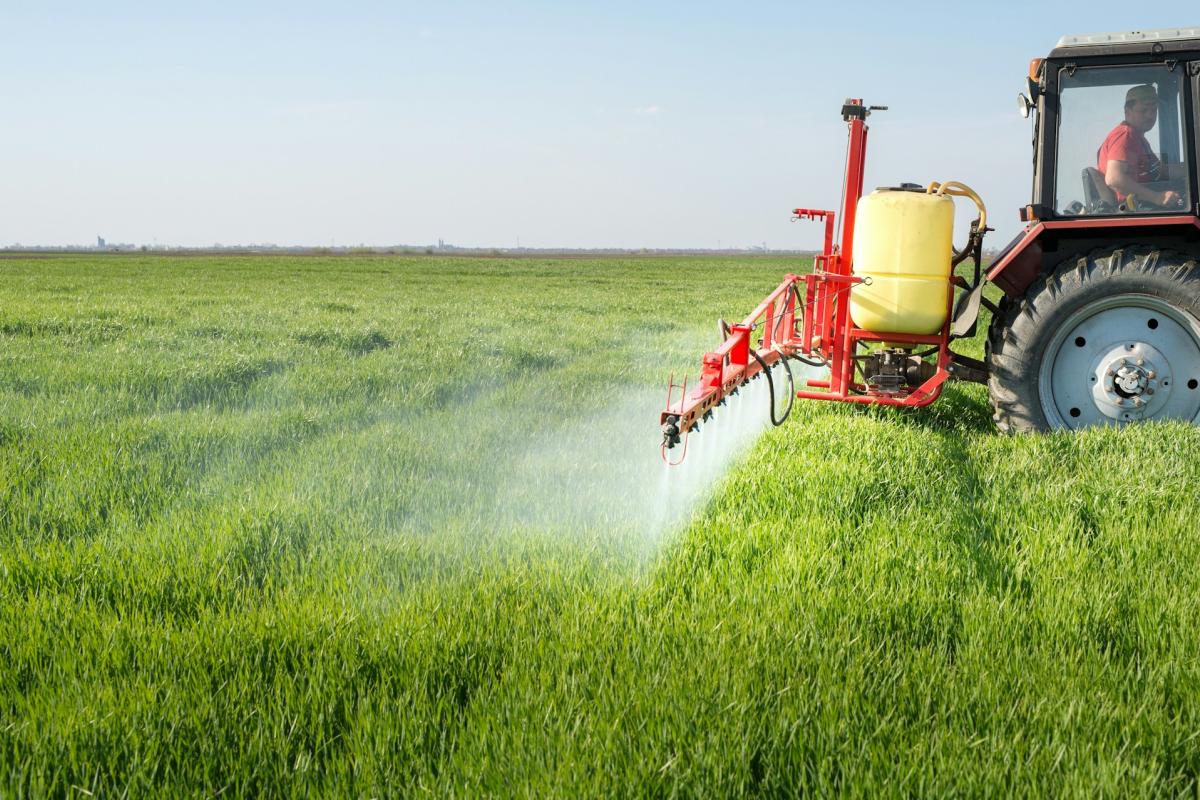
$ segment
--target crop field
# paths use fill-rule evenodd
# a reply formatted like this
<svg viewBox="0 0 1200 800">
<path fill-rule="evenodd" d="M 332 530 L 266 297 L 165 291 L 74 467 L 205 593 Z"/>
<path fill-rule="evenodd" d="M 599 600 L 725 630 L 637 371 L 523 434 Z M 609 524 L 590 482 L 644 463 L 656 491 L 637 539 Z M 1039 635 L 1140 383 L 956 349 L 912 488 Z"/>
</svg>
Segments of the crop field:
<svg viewBox="0 0 1200 800">
<path fill-rule="evenodd" d="M 695 462 L 668 473 L 658 461 L 657 419 L 669 373 L 693 369 L 716 338 L 715 318 L 738 319 L 800 263 L 778 258 L 502 259 L 378 256 L 330 257 L 83 255 L 0 259 L 0 796 L 437 796 L 482 797 L 1196 795 L 1200 769 L 1200 431 L 1177 423 L 1012 439 L 993 431 L 984 387 L 953 384 L 935 407 L 914 413 L 801 403 L 783 428 L 763 427 L 766 395 L 749 392 L 696 437 Z"/>
</svg>

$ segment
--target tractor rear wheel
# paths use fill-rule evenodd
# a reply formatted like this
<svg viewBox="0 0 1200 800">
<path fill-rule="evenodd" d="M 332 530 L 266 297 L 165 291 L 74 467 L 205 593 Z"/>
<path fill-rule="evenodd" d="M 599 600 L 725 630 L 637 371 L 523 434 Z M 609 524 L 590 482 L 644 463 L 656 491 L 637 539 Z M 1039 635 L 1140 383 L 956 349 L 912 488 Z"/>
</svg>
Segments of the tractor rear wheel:
<svg viewBox="0 0 1200 800">
<path fill-rule="evenodd" d="M 1200 266 L 1195 257 L 1175 252 L 1134 245 L 1097 251 L 1070 259 L 1032 284 L 1022 300 L 1005 302 L 991 324 L 987 344 L 989 386 L 995 421 L 1001 431 L 1014 433 L 1081 428 L 1096 425 L 1120 425 L 1149 420 L 1178 419 L 1200 424 Z"/>
</svg>

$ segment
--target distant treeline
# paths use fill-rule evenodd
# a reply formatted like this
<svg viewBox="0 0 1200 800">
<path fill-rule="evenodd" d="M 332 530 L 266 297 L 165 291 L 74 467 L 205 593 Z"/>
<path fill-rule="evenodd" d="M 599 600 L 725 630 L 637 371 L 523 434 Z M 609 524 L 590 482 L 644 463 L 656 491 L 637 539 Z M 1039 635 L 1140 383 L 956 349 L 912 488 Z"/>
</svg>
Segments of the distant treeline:
<svg viewBox="0 0 1200 800">
<path fill-rule="evenodd" d="M 320 256 L 345 255 L 409 255 L 491 257 L 601 256 L 757 256 L 810 258 L 819 253 L 812 250 L 766 249 L 759 247 L 742 249 L 738 248 L 711 249 L 697 248 L 479 248 L 448 246 L 358 246 L 324 247 L 262 245 L 195 247 L 171 247 L 139 245 L 107 246 L 103 248 L 92 246 L 24 246 L 16 244 L 0 249 L 0 253 L 89 253 L 102 254 L 147 253 L 184 255 L 247 254 L 311 255 Z M 984 250 L 985 260 L 990 261 L 997 251 Z"/>
</svg>

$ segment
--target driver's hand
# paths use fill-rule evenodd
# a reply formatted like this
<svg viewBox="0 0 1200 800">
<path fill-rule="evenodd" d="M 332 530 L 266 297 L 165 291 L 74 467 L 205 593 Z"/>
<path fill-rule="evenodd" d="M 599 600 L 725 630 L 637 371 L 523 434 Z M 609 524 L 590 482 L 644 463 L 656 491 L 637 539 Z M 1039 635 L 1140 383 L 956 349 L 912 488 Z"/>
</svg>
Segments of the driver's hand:
<svg viewBox="0 0 1200 800">
<path fill-rule="evenodd" d="M 1177 192 L 1173 190 L 1168 190 L 1162 193 L 1162 198 L 1159 204 L 1165 208 L 1183 208 L 1183 201 L 1181 195 Z"/>
</svg>

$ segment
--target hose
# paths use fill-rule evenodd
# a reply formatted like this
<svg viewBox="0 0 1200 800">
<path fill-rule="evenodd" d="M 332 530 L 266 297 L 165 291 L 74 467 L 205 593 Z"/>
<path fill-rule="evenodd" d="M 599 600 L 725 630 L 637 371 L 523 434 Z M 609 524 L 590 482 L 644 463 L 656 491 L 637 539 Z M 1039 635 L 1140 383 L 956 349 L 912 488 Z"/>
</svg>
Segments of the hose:
<svg viewBox="0 0 1200 800">
<path fill-rule="evenodd" d="M 778 314 L 772 335 L 773 340 L 777 341 L 780 337 L 780 332 L 785 314 Z M 784 301 L 785 307 L 795 293 L 795 284 L 791 284 L 787 290 L 787 297 Z"/>
<path fill-rule="evenodd" d="M 780 360 L 787 372 L 789 388 L 788 392 L 789 400 L 787 407 L 782 417 L 777 420 L 775 414 L 775 396 L 773 380 L 770 368 L 752 346 L 750 353 L 760 366 L 767 378 L 770 397 L 770 417 L 773 426 L 781 426 L 789 417 L 793 407 L 795 398 L 794 383 L 794 376 L 787 362 L 787 357 L 781 354 Z"/>
<path fill-rule="evenodd" d="M 828 366 L 828 360 L 823 360 L 817 361 L 808 359 L 798 355 L 789 356 L 807 365 L 816 368 L 820 368 Z M 780 333 L 784 316 L 781 313 L 778 317 L 773 334 L 773 338 L 776 342 L 781 338 Z M 794 283 L 788 289 L 789 294 L 798 300 L 798 292 Z M 786 362 L 787 355 L 783 358 Z"/>
<path fill-rule="evenodd" d="M 796 355 L 792 355 L 791 358 L 811 367 L 820 368 L 828 367 L 830 363 L 826 360 L 811 360 L 802 356 Z"/>
<path fill-rule="evenodd" d="M 933 194 L 968 197 L 975 203 L 979 211 L 979 220 L 977 228 L 980 232 L 986 229 L 986 208 L 984 203 L 977 193 L 969 187 L 959 181 L 949 181 L 942 183 L 935 181 L 930 183 L 926 190 L 928 194 Z"/>
</svg>

